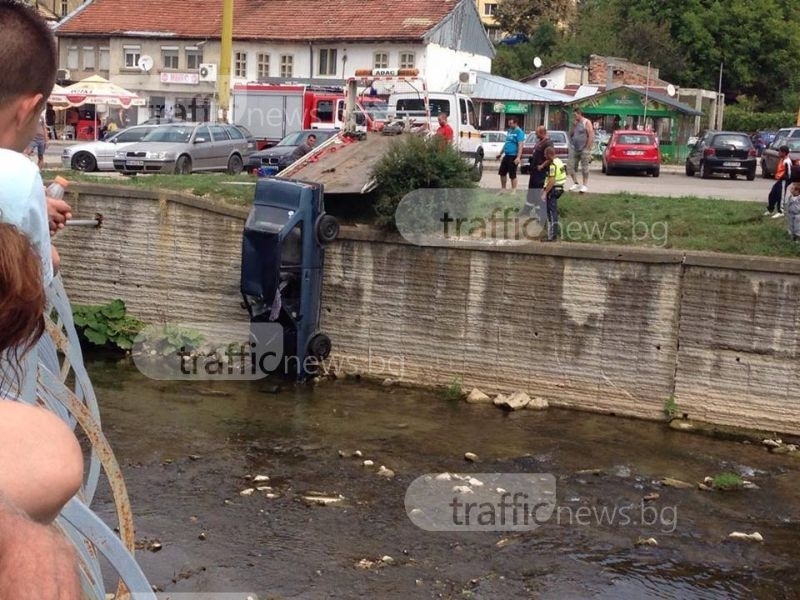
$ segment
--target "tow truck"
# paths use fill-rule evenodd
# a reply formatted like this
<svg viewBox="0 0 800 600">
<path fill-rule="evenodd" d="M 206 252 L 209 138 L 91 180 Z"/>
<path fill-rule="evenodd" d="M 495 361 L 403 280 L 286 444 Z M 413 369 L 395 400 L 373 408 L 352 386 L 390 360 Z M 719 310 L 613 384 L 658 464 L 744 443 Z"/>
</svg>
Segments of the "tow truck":
<svg viewBox="0 0 800 600">
<path fill-rule="evenodd" d="M 429 92 L 417 69 L 401 69 L 396 71 L 360 69 L 347 82 L 344 125 L 341 131 L 277 174 L 278 178 L 299 179 L 324 184 L 325 194 L 367 194 L 375 189 L 376 183 L 371 175 L 373 168 L 386 153 L 398 136 L 411 134 L 434 135 L 438 125 L 436 118 L 440 112 L 447 112 L 454 132 L 453 144 L 471 165 L 474 179 L 478 181 L 482 175 L 484 154 L 472 99 L 461 93 Z M 388 82 L 392 88 L 406 88 L 391 94 L 388 101 L 387 122 L 377 131 L 359 131 L 358 116 L 359 88 L 374 85 L 377 81 Z"/>
</svg>

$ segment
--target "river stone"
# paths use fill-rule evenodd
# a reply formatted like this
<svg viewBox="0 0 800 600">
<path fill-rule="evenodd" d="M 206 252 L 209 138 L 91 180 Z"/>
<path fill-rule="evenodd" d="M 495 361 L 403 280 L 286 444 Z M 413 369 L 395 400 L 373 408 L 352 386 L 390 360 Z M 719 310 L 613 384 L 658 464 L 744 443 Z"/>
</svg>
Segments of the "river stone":
<svg viewBox="0 0 800 600">
<path fill-rule="evenodd" d="M 673 478 L 665 477 L 660 480 L 662 485 L 669 487 L 680 489 L 691 489 L 695 487 L 695 485 L 690 483 L 679 480 Z"/>
<path fill-rule="evenodd" d="M 489 396 L 477 388 L 473 388 L 472 390 L 466 398 L 466 403 L 483 404 L 491 404 L 492 400 Z"/>
<path fill-rule="evenodd" d="M 540 397 L 536 396 L 531 398 L 529 402 L 525 407 L 526 409 L 533 410 L 543 410 L 549 408 L 549 403 L 547 399 Z"/>
<path fill-rule="evenodd" d="M 389 479 L 394 477 L 395 475 L 394 471 L 393 471 L 382 465 L 381 465 L 377 473 L 377 475 L 384 477 Z"/>
<path fill-rule="evenodd" d="M 470 452 L 466 452 L 464 455 L 464 459 L 470 462 L 477 462 L 478 460 L 478 456 L 474 453 Z"/>
<path fill-rule="evenodd" d="M 746 541 L 763 542 L 763 536 L 758 532 L 754 532 L 750 534 L 739 532 L 734 531 L 727 536 L 731 539 Z"/>
<path fill-rule="evenodd" d="M 493 403 L 498 406 L 504 409 L 513 411 L 523 409 L 530 403 L 531 399 L 525 392 L 518 391 L 508 396 L 500 394 L 494 399 Z"/>
</svg>

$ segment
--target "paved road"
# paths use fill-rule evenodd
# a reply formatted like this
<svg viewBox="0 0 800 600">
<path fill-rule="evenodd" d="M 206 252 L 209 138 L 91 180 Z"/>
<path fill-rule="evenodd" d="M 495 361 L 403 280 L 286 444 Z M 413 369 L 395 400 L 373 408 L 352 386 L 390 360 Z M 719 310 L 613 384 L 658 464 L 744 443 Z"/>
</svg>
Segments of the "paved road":
<svg viewBox="0 0 800 600">
<path fill-rule="evenodd" d="M 589 193 L 615 193 L 626 192 L 645 195 L 672 197 L 691 196 L 715 198 L 729 200 L 766 202 L 767 195 L 774 182 L 757 177 L 754 181 L 748 181 L 743 177 L 738 177 L 735 181 L 720 175 L 705 181 L 698 176 L 686 177 L 682 166 L 662 166 L 660 178 L 655 178 L 637 174 L 608 176 L 601 173 L 598 165 L 592 168 L 589 180 Z M 486 161 L 480 187 L 500 188 L 497 170 L 499 163 Z M 521 175 L 519 179 L 519 187 L 527 187 L 529 175 Z"/>
</svg>

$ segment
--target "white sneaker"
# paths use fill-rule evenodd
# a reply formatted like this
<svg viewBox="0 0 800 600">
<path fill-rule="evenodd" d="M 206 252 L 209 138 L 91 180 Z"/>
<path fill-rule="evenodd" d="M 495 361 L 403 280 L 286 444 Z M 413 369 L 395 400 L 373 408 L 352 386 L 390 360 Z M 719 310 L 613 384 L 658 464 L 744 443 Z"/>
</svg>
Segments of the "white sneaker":
<svg viewBox="0 0 800 600">
<path fill-rule="evenodd" d="M 588 187 L 585 185 L 581 185 L 579 189 L 579 193 L 584 193 L 588 192 Z"/>
<path fill-rule="evenodd" d="M 779 211 L 772 215 L 773 220 L 774 219 L 783 217 L 784 215 L 783 213 Z"/>
<path fill-rule="evenodd" d="M 579 190 L 580 190 L 581 187 L 580 184 L 576 183 L 574 183 L 569 189 L 570 192 L 575 192 Z"/>
<path fill-rule="evenodd" d="M 772 213 L 768 210 L 764 212 L 762 216 L 763 216 L 767 217 L 772 215 Z"/>
</svg>

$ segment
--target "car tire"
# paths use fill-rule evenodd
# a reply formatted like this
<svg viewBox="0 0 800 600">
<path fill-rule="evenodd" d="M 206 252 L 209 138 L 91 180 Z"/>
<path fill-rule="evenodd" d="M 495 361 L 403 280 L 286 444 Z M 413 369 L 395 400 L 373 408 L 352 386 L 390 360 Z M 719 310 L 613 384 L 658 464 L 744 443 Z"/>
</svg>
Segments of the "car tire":
<svg viewBox="0 0 800 600">
<path fill-rule="evenodd" d="M 761 172 L 762 178 L 766 179 L 770 179 L 771 177 L 770 173 L 768 171 L 766 165 L 766 163 L 762 158 L 761 163 Z"/>
<path fill-rule="evenodd" d="M 695 170 L 691 164 L 691 163 L 687 161 L 685 167 L 685 174 L 689 177 L 693 177 L 695 174 Z"/>
<path fill-rule="evenodd" d="M 737 174 L 735 173 L 729 173 L 729 178 L 732 180 L 736 180 L 737 178 Z"/>
<path fill-rule="evenodd" d="M 97 168 L 97 163 L 95 158 L 90 152 L 81 151 L 74 155 L 71 161 L 71 168 L 76 171 L 89 172 L 95 171 Z"/>
<path fill-rule="evenodd" d="M 706 162 L 705 161 L 700 163 L 700 177 L 704 179 L 708 179 L 711 177 L 712 173 L 710 169 L 708 167 Z"/>
<path fill-rule="evenodd" d="M 752 170 L 748 172 L 747 176 L 747 180 L 749 181 L 753 181 L 754 180 L 756 176 L 756 171 L 754 167 Z"/>
<path fill-rule="evenodd" d="M 606 165 L 605 169 L 605 173 L 608 177 L 609 176 L 613 174 L 613 170 L 610 165 Z"/>
<path fill-rule="evenodd" d="M 325 359 L 330 355 L 332 344 L 329 336 L 323 333 L 317 333 L 312 335 L 307 344 L 306 352 L 307 356 L 312 356 L 318 359 Z"/>
<path fill-rule="evenodd" d="M 655 179 L 656 178 L 660 176 L 660 167 L 657 167 L 652 170 L 652 175 Z"/>
<path fill-rule="evenodd" d="M 227 173 L 231 175 L 239 175 L 242 171 L 244 167 L 243 161 L 241 156 L 237 154 L 233 154 L 229 159 L 227 167 Z"/>
<path fill-rule="evenodd" d="M 480 182 L 483 174 L 483 164 L 484 156 L 481 150 L 476 155 L 474 163 L 472 166 L 471 175 L 471 180 L 474 182 Z"/>
<path fill-rule="evenodd" d="M 604 160 L 601 164 L 601 172 L 605 174 L 607 169 L 606 164 Z"/>
<path fill-rule="evenodd" d="M 325 245 L 335 240 L 338 235 L 340 227 L 338 220 L 334 217 L 325 213 L 321 213 L 317 219 L 315 225 L 315 232 L 319 245 Z"/>
<path fill-rule="evenodd" d="M 178 175 L 186 175 L 191 174 L 192 170 L 192 162 L 190 157 L 186 155 L 181 155 L 176 161 L 174 173 Z"/>
</svg>

